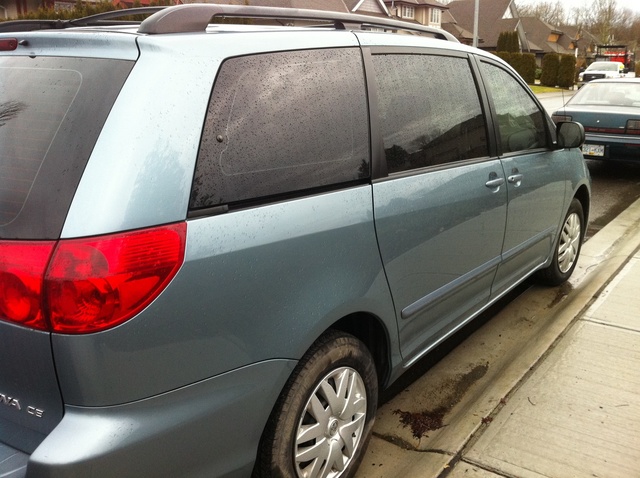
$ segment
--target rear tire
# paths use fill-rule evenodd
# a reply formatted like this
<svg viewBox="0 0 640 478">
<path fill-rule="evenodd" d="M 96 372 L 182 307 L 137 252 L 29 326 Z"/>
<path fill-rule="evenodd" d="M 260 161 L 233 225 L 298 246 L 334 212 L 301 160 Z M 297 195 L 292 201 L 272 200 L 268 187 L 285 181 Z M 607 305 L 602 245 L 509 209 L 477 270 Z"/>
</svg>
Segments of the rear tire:
<svg viewBox="0 0 640 478">
<path fill-rule="evenodd" d="M 376 371 L 371 354 L 363 343 L 351 335 L 336 331 L 330 331 L 319 338 L 302 358 L 289 379 L 273 411 L 264 433 L 258 457 L 259 476 L 285 478 L 319 477 L 346 478 L 353 475 L 361 460 L 371 434 L 378 398 L 378 385 Z"/>
<path fill-rule="evenodd" d="M 574 198 L 572 201 L 564 221 L 557 240 L 551 265 L 539 272 L 539 278 L 545 283 L 552 286 L 557 286 L 567 281 L 572 274 L 576 266 L 584 237 L 585 229 L 583 208 L 579 200 Z"/>
</svg>

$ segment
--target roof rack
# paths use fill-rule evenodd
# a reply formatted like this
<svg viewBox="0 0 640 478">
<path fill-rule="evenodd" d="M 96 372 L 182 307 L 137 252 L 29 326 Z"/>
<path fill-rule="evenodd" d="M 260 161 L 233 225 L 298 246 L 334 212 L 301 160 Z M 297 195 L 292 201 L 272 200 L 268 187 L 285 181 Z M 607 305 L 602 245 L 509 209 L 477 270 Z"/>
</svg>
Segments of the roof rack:
<svg viewBox="0 0 640 478">
<path fill-rule="evenodd" d="M 0 32 L 27 31 L 57 29 L 63 29 L 75 27 L 98 26 L 111 26 L 132 24 L 137 25 L 141 21 L 124 21 L 115 19 L 137 15 L 148 15 L 156 13 L 167 7 L 139 7 L 141 8 L 122 9 L 100 13 L 89 16 L 71 20 L 35 19 L 0 22 Z"/>
<path fill-rule="evenodd" d="M 326 11 L 272 7 L 225 5 L 202 3 L 192 3 L 168 7 L 144 20 L 140 25 L 138 32 L 148 34 L 158 34 L 192 32 L 205 31 L 207 27 L 213 18 L 244 18 L 267 19 L 302 20 L 326 22 L 333 24 L 335 29 L 346 29 L 355 26 L 361 28 L 382 28 L 386 30 L 400 30 L 419 33 L 443 40 L 458 42 L 456 38 L 446 31 L 422 25 L 364 15 Z"/>
<path fill-rule="evenodd" d="M 52 20 L 42 19 L 6 21 L 0 23 L 0 32 L 5 32 L 62 29 L 77 27 L 97 26 L 140 25 L 138 32 L 148 34 L 180 33 L 204 31 L 213 18 L 239 18 L 301 20 L 324 22 L 336 28 L 345 30 L 356 27 L 360 29 L 371 28 L 381 28 L 387 30 L 398 30 L 418 33 L 439 39 L 458 42 L 456 38 L 446 31 L 427 26 L 390 19 L 364 15 L 317 10 L 270 7 L 227 5 L 204 3 L 192 3 L 173 6 L 142 7 L 110 11 L 72 20 Z M 142 22 L 116 19 L 134 15 L 151 15 Z"/>
</svg>

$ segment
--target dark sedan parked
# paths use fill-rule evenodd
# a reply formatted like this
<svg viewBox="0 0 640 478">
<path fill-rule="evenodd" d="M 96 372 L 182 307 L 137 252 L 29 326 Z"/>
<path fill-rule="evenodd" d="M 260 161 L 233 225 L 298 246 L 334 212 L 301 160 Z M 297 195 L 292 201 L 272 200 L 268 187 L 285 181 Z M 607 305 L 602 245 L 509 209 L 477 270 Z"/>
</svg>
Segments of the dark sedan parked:
<svg viewBox="0 0 640 478">
<path fill-rule="evenodd" d="M 640 160 L 640 78 L 595 80 L 587 84 L 562 108 L 554 113 L 552 117 L 555 122 L 566 121 L 574 121 L 583 124 L 586 135 L 586 140 L 582 148 L 585 158 L 600 159 Z"/>
</svg>

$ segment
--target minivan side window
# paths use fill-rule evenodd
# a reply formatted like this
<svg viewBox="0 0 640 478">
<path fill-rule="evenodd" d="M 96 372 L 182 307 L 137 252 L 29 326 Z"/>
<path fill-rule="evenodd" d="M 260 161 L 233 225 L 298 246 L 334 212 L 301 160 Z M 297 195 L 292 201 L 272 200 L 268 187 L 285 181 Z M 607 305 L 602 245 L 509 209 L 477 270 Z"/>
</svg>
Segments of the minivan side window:
<svg viewBox="0 0 640 478">
<path fill-rule="evenodd" d="M 495 109 L 498 122 L 498 131 L 503 153 L 508 153 L 538 148 L 547 147 L 547 140 L 545 124 L 545 115 L 519 82 L 510 74 L 500 67 L 484 62 L 480 62 L 484 78 L 488 85 L 489 93 Z"/>
<path fill-rule="evenodd" d="M 421 54 L 376 54 L 371 58 L 375 68 L 379 100 L 379 112 L 388 170 L 392 173 L 480 157 L 488 155 L 486 125 L 477 91 L 468 60 L 464 58 Z"/>
<path fill-rule="evenodd" d="M 368 114 L 362 58 L 358 49 L 345 48 L 271 53 L 227 59 L 223 64 L 217 78 L 209 106 L 198 158 L 190 203 L 192 209 L 233 203 L 369 178 Z"/>
</svg>

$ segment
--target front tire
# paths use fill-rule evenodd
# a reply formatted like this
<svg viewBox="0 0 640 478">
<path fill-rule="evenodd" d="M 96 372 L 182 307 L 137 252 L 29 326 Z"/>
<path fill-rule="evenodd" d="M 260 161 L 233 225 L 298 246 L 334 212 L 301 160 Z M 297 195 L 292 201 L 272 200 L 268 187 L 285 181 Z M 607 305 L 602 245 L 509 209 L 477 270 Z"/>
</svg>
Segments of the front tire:
<svg viewBox="0 0 640 478">
<path fill-rule="evenodd" d="M 301 360 L 286 385 L 273 411 L 263 437 L 258 458 L 259 472 L 261 477 L 295 478 L 346 478 L 353 475 L 361 460 L 371 434 L 377 404 L 378 386 L 376 371 L 371 354 L 363 343 L 351 335 L 336 331 L 330 331 L 319 338 Z"/>
<path fill-rule="evenodd" d="M 540 271 L 539 276 L 542 281 L 548 285 L 557 286 L 567 281 L 572 274 L 576 266 L 584 237 L 585 229 L 583 206 L 575 197 L 572 201 L 566 216 L 556 244 L 552 262 L 548 267 Z"/>
</svg>

